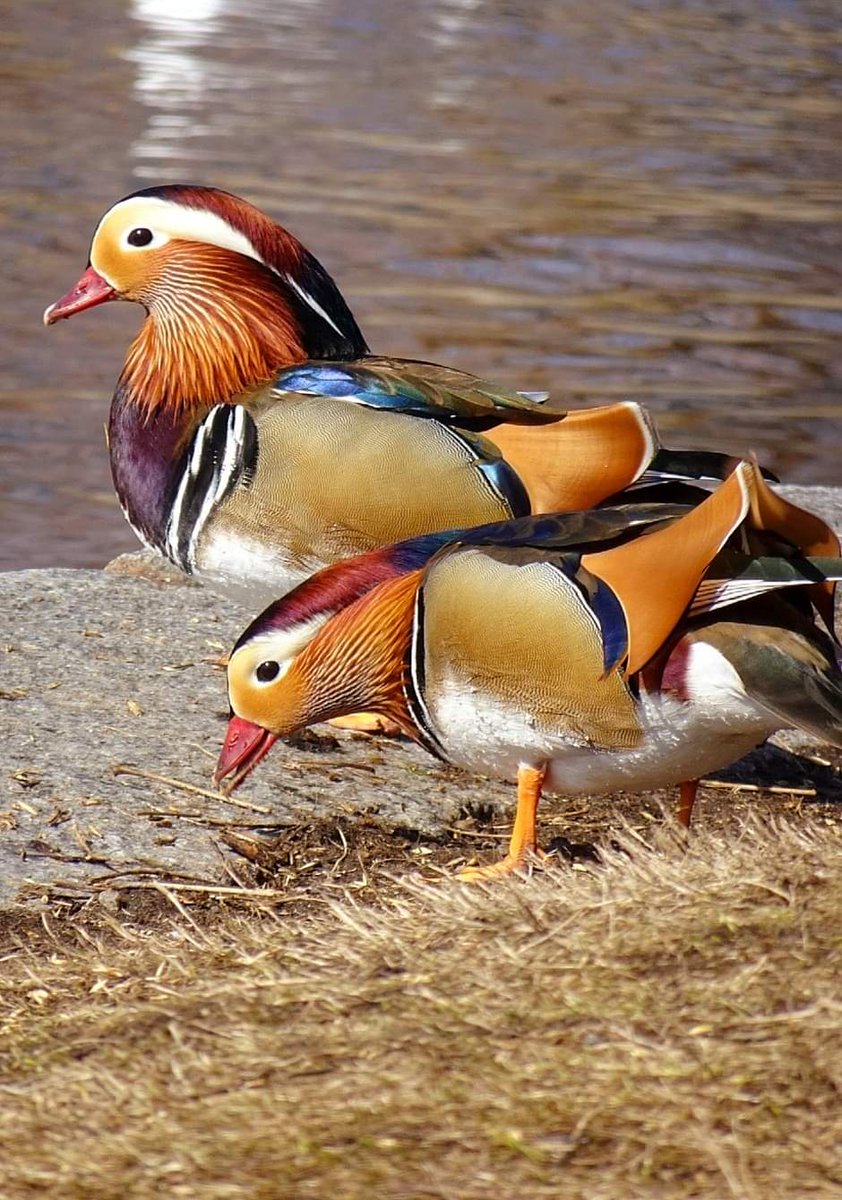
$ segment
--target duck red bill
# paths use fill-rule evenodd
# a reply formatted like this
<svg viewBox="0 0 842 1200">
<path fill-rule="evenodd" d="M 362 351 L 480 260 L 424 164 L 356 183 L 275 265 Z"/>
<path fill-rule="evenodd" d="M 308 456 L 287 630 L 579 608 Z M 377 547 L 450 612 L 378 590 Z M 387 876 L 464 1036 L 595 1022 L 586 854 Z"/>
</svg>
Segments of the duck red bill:
<svg viewBox="0 0 842 1200">
<path fill-rule="evenodd" d="M 43 315 L 44 324 L 48 326 L 62 319 L 116 298 L 117 293 L 92 267 L 88 267 L 74 287 L 59 300 L 47 308 Z"/>
<path fill-rule="evenodd" d="M 217 787 L 228 775 L 234 775 L 223 790 L 229 793 L 236 789 L 243 780 L 266 755 L 277 739 L 276 735 L 249 721 L 233 716 L 229 721 L 224 742 L 213 778 Z"/>
</svg>

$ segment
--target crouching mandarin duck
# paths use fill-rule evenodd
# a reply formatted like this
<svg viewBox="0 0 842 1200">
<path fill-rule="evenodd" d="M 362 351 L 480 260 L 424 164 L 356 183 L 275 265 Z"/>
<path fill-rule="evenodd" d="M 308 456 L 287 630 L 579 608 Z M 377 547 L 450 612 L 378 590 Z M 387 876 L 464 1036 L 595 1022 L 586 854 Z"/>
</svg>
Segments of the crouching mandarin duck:
<svg viewBox="0 0 842 1200">
<path fill-rule="evenodd" d="M 502 390 L 475 377 L 437 364 L 373 356 L 339 289 L 320 263 L 295 237 L 246 201 L 215 188 L 169 184 L 138 191 L 115 204 L 102 218 L 93 236 L 88 266 L 75 286 L 43 314 L 47 325 L 115 299 L 134 301 L 146 308 L 147 316 L 127 355 L 111 405 L 108 438 L 115 489 L 126 516 L 142 541 L 212 586 L 253 603 L 283 594 L 316 570 L 340 559 L 428 531 L 516 517 L 534 511 L 591 507 L 647 473 L 722 475 L 724 456 L 662 450 L 646 412 L 633 402 L 564 414 L 526 394 Z"/>
<path fill-rule="evenodd" d="M 782 726 L 795 726 L 842 747 L 842 678 L 831 640 L 819 623 L 832 624 L 834 581 L 842 577 L 838 540 L 821 519 L 791 505 L 769 490 L 753 463 L 741 463 L 723 484 L 697 507 L 636 506 L 520 522 L 427 541 L 347 562 L 322 573 L 266 611 L 241 637 L 228 663 L 232 716 L 214 779 L 239 783 L 276 740 L 312 723 L 361 709 L 381 712 L 443 761 L 483 774 L 517 781 L 517 814 L 507 856 L 499 863 L 462 873 L 466 879 L 484 879 L 518 870 L 537 851 L 536 814 L 542 789 L 575 797 L 606 791 L 681 785 L 680 821 L 688 825 L 699 776 L 730 764 Z"/>
</svg>

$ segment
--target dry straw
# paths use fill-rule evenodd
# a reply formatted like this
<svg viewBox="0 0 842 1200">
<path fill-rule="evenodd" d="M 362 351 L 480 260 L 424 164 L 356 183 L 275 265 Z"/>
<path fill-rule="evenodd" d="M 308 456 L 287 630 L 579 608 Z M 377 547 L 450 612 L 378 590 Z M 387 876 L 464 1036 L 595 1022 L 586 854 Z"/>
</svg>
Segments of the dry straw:
<svg viewBox="0 0 842 1200">
<path fill-rule="evenodd" d="M 169 917 L 152 932 L 113 919 L 99 928 L 48 923 L 41 937 L 8 938 L 3 967 L 0 1109 L 0 1194 L 9 1200 L 38 1196 L 124 1200 L 158 1195 L 219 1200 L 314 1197 L 473 1200 L 634 1200 L 641 1198 L 791 1200 L 842 1195 L 842 1010 L 839 921 L 842 904 L 842 831 L 833 825 L 763 827 L 751 821 L 737 837 L 701 832 L 686 846 L 666 835 L 658 848 L 630 832 L 600 867 L 556 870 L 484 889 L 412 876 L 379 902 L 313 902 L 302 913 L 288 907 L 191 909 L 190 893 L 173 894 Z"/>
</svg>

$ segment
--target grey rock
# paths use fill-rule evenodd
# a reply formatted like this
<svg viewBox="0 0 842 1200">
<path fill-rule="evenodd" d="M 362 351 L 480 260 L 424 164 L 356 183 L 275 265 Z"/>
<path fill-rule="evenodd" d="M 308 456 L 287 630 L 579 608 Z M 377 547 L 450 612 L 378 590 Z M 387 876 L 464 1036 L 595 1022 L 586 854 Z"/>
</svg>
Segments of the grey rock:
<svg viewBox="0 0 842 1200">
<path fill-rule="evenodd" d="M 819 513 L 837 532 L 842 533 L 842 487 L 783 485 L 775 489 L 793 503 Z"/>
<path fill-rule="evenodd" d="M 292 745 L 278 744 L 264 764 L 232 798 L 196 793 L 140 775 L 118 773 L 123 764 L 208 791 L 228 712 L 224 670 L 218 665 L 249 617 L 241 608 L 202 589 L 176 587 L 94 571 L 55 569 L 0 574 L 5 626 L 0 653 L 0 713 L 4 750 L 0 778 L 0 905 L 37 896 L 46 887 L 54 893 L 66 881 L 69 895 L 82 893 L 90 882 L 151 876 L 231 883 L 225 867 L 230 855 L 218 845 L 219 829 L 245 824 L 262 829 L 326 816 L 371 813 L 390 825 L 432 832 L 443 829 L 465 798 L 464 779 L 458 789 L 448 783 L 451 773 L 408 742 L 365 738 L 326 727 Z M 494 784 L 499 800 L 511 799 L 510 789 Z"/>
<path fill-rule="evenodd" d="M 389 825 L 435 834 L 444 831 L 464 804 L 512 810 L 512 787 L 450 771 L 408 742 L 363 738 L 324 727 L 291 744 L 280 744 L 232 799 L 214 793 L 210 780 L 228 717 L 224 670 L 218 663 L 252 614 L 200 588 L 182 586 L 179 577 L 148 556 L 131 555 L 111 571 L 37 570 L 0 574 L 4 624 L 0 647 L 0 713 L 4 751 L 0 773 L 0 907 L 63 893 L 78 898 L 118 880 L 160 878 L 216 884 L 230 882 L 238 862 L 219 841 L 221 830 L 239 826 L 264 829 L 326 817 L 370 814 Z M 822 488 L 787 488 L 787 496 L 822 513 L 842 530 L 842 490 Z M 784 735 L 784 744 L 803 746 L 803 735 Z"/>
</svg>

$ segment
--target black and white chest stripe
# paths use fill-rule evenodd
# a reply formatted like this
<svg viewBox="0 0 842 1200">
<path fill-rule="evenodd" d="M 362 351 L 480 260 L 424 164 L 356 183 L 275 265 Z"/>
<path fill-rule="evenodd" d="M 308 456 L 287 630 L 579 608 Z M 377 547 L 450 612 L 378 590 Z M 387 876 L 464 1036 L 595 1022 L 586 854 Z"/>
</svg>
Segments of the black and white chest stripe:
<svg viewBox="0 0 842 1200">
<path fill-rule="evenodd" d="M 230 493 L 237 484 L 249 480 L 255 471 L 258 453 L 258 438 L 254 421 L 242 405 L 216 405 L 198 426 L 183 459 L 165 532 L 164 554 L 188 574 L 195 569 L 197 547 L 202 534 L 215 509 Z"/>
<path fill-rule="evenodd" d="M 444 761 L 449 760 L 435 731 L 431 715 L 427 706 L 425 694 L 426 688 L 423 583 L 416 593 L 414 616 L 410 642 L 404 665 L 404 695 L 408 710 L 416 726 L 418 740 L 429 753 Z"/>
</svg>

